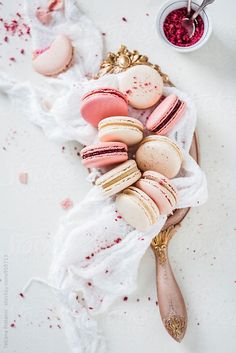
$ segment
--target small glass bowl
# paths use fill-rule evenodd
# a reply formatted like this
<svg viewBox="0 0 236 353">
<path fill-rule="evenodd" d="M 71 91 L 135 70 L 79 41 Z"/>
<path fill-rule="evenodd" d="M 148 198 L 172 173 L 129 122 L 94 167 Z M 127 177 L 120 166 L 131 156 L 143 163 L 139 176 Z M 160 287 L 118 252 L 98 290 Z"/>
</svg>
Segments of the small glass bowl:
<svg viewBox="0 0 236 353">
<path fill-rule="evenodd" d="M 200 14 L 204 22 L 204 32 L 202 36 L 199 41 L 192 45 L 187 47 L 183 47 L 177 46 L 171 43 L 167 38 L 164 32 L 163 25 L 166 18 L 168 14 L 174 10 L 184 7 L 187 7 L 187 1 L 169 0 L 163 4 L 159 10 L 157 17 L 157 21 L 156 23 L 157 29 L 163 41 L 173 48 L 177 51 L 182 53 L 186 53 L 191 52 L 203 46 L 208 40 L 212 32 L 212 21 L 206 8 Z M 192 9 L 197 10 L 199 6 L 197 3 L 193 2 L 191 4 Z"/>
</svg>

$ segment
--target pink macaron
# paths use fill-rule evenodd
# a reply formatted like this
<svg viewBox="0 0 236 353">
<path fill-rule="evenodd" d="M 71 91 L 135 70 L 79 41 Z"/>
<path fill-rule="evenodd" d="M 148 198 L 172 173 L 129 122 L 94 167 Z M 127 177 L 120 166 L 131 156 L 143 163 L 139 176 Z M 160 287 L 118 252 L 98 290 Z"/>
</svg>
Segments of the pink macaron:
<svg viewBox="0 0 236 353">
<path fill-rule="evenodd" d="M 85 94 L 82 98 L 82 102 L 80 111 L 83 118 L 89 123 L 95 127 L 97 127 L 99 122 L 103 119 L 108 117 L 115 116 L 128 116 L 128 103 L 125 95 L 116 89 L 112 88 L 100 88 L 91 91 Z"/>
<path fill-rule="evenodd" d="M 91 168 L 93 167 L 96 168 L 106 167 L 104 166 L 125 162 L 128 158 L 128 152 L 127 154 L 128 149 L 126 144 L 119 142 L 104 142 L 93 145 L 88 146 L 82 149 L 80 155 L 81 153 L 82 162 L 86 167 Z"/>
<path fill-rule="evenodd" d="M 142 177 L 135 185 L 147 194 L 157 205 L 159 209 L 161 214 L 168 215 L 172 213 L 176 206 L 177 200 L 177 191 L 175 187 L 171 181 L 163 175 L 157 172 L 151 171 L 144 172 Z"/>
<path fill-rule="evenodd" d="M 171 94 L 162 101 L 152 113 L 147 120 L 146 125 L 147 129 L 160 135 L 164 135 L 170 131 L 179 121 L 183 116 L 186 109 L 186 103 L 180 100 L 175 94 Z"/>
</svg>

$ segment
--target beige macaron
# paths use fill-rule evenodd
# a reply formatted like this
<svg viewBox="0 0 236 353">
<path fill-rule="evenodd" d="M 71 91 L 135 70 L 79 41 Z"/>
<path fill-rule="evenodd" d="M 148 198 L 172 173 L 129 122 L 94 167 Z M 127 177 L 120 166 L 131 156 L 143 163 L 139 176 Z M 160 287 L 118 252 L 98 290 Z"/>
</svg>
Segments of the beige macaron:
<svg viewBox="0 0 236 353">
<path fill-rule="evenodd" d="M 167 137 L 151 135 L 145 138 L 141 143 L 136 153 L 136 161 L 139 168 L 143 171 L 149 170 L 158 172 L 162 174 L 168 178 L 173 178 L 179 173 L 183 159 L 183 154 L 181 150 L 175 142 Z"/>
<path fill-rule="evenodd" d="M 116 206 L 117 210 L 122 217 L 126 220 L 126 222 L 135 228 L 140 231 L 145 231 L 149 229 L 153 225 L 157 222 L 159 215 L 159 210 L 157 206 L 153 200 L 144 192 L 137 187 L 131 186 L 123 191 L 123 192 L 117 195 L 116 200 Z"/>
</svg>

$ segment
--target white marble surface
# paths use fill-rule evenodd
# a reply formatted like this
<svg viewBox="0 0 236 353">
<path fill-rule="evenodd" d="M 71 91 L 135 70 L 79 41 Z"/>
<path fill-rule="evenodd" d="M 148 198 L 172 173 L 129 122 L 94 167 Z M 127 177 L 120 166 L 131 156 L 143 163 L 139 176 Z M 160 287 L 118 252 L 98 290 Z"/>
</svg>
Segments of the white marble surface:
<svg viewBox="0 0 236 353">
<path fill-rule="evenodd" d="M 214 23 L 213 34 L 207 45 L 198 51 L 187 55 L 179 54 L 163 44 L 156 34 L 155 21 L 158 8 L 164 1 L 158 0 L 130 1 L 122 0 L 118 2 L 106 0 L 80 0 L 81 7 L 97 24 L 105 34 L 104 38 L 108 50 L 116 50 L 121 43 L 148 55 L 151 61 L 159 64 L 177 86 L 191 94 L 197 104 L 199 115 L 198 130 L 200 134 L 202 166 L 207 175 L 209 186 L 209 201 L 202 207 L 192 210 L 170 245 L 170 256 L 173 268 L 187 303 L 189 319 L 188 330 L 185 338 L 181 344 L 174 343 L 168 336 L 162 326 L 156 305 L 155 272 L 153 255 L 149 250 L 141 263 L 137 291 L 127 302 L 119 301 L 113 306 L 107 316 L 101 317 L 101 324 L 108 339 L 109 353 L 127 352 L 168 353 L 208 353 L 235 352 L 236 338 L 236 259 L 235 255 L 236 241 L 236 220 L 234 211 L 236 198 L 236 159 L 235 155 L 236 105 L 235 97 L 236 87 L 236 29 L 235 22 L 236 4 L 233 0 L 223 1 L 218 0 L 210 7 Z M 52 249 L 52 240 L 57 228 L 59 218 L 65 213 L 60 206 L 60 201 L 69 196 L 74 202 L 80 202 L 90 185 L 84 181 L 86 172 L 82 167 L 74 149 L 75 143 L 65 144 L 64 153 L 61 145 L 47 140 L 39 129 L 29 123 L 5 97 L 1 96 L 0 163 L 0 262 L 0 291 L 1 295 L 0 314 L 1 319 L 0 342 L 0 352 L 7 353 L 64 353 L 69 351 L 63 332 L 58 326 L 57 312 L 55 299 L 48 289 L 35 285 L 24 300 L 18 294 L 31 275 L 46 278 Z M 30 48 L 24 39 L 10 38 L 9 43 L 3 43 L 4 31 L 0 35 L 0 69 L 10 72 L 19 79 L 39 79 L 30 69 Z M 0 16 L 11 19 L 19 6 L 17 1 L 9 0 L 0 5 Z M 29 182 L 26 186 L 19 183 L 18 174 L 23 171 L 29 172 Z M 17 61 L 9 67 L 9 56 L 17 56 Z M 21 47 L 26 48 L 26 55 L 16 55 Z M 14 329 L 8 326 L 16 320 Z M 127 18 L 127 22 L 122 21 L 122 17 Z M 3 316 L 7 322 L 2 322 Z M 2 330 L 5 323 L 7 328 Z"/>
</svg>

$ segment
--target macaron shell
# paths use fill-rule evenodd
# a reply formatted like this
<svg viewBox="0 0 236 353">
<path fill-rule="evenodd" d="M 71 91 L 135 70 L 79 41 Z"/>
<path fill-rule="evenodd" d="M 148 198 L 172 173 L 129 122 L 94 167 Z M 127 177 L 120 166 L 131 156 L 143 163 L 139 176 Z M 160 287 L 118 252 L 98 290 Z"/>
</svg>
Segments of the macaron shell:
<svg viewBox="0 0 236 353">
<path fill-rule="evenodd" d="M 128 159 L 127 148 L 125 144 L 117 142 L 109 142 L 107 143 L 102 143 L 88 146 L 81 150 L 82 163 L 87 167 L 101 168 L 109 165 L 121 163 Z"/>
<path fill-rule="evenodd" d="M 181 151 L 177 145 L 171 140 L 166 137 L 153 135 L 155 136 L 150 136 L 144 139 L 141 144 L 136 153 L 136 160 L 139 168 L 143 171 L 152 170 L 160 173 L 169 178 L 175 177 L 178 173 L 181 167 L 182 161 L 182 155 Z"/>
<path fill-rule="evenodd" d="M 161 97 L 163 89 L 163 82 L 162 78 L 158 72 L 153 68 L 147 65 L 136 65 L 129 69 L 118 75 L 119 84 L 119 88 L 126 96 L 130 105 L 138 109 L 145 109 L 150 107 L 157 103 Z"/>
<path fill-rule="evenodd" d="M 182 117 L 186 109 L 186 103 L 182 101 L 181 102 L 176 95 L 172 94 L 165 98 L 156 108 L 152 113 L 147 120 L 146 125 L 147 129 L 151 131 L 155 131 L 158 135 L 164 135 L 168 133 L 179 121 Z M 179 105 L 177 108 L 177 104 Z M 154 130 L 159 129 L 156 131 Z"/>
<path fill-rule="evenodd" d="M 129 160 L 125 162 L 106 173 L 96 180 L 95 184 L 103 189 L 103 192 L 108 196 L 112 196 L 128 187 L 133 184 L 141 177 L 141 173 L 137 167 L 137 163 L 133 160 Z"/>
<path fill-rule="evenodd" d="M 73 53 L 73 48 L 70 40 L 67 36 L 63 35 L 59 35 L 52 43 L 48 49 L 44 51 L 39 55 L 36 56 L 33 60 L 33 66 L 36 71 L 41 74 L 47 76 L 54 76 L 68 69 L 72 63 Z"/>
<path fill-rule="evenodd" d="M 114 117 L 112 118 L 103 119 L 99 124 L 98 129 L 99 129 L 98 136 L 101 141 L 120 141 L 125 143 L 129 146 L 135 145 L 141 141 L 143 137 L 143 124 L 136 119 L 127 117 Z"/>
<path fill-rule="evenodd" d="M 138 187 L 148 195 L 155 202 L 159 209 L 161 214 L 166 215 L 172 214 L 173 208 L 170 204 L 175 204 L 175 201 L 172 194 L 166 189 L 157 182 L 150 180 L 142 178 L 134 185 Z"/>
<path fill-rule="evenodd" d="M 112 116 L 119 115 L 128 116 L 128 106 L 126 98 L 118 91 L 114 89 L 107 90 L 101 89 L 101 91 L 97 90 L 85 96 L 82 100 L 81 109 L 80 111 L 83 118 L 89 123 L 95 127 L 97 127 L 100 121 L 105 118 Z"/>
<path fill-rule="evenodd" d="M 125 190 L 121 193 L 117 195 L 116 200 L 116 206 L 117 210 L 122 217 L 126 220 L 126 222 L 138 230 L 143 232 L 149 229 L 152 225 L 156 223 L 159 215 L 159 211 L 157 207 L 150 197 L 144 193 L 140 190 L 134 187 L 132 187 Z"/>
</svg>

